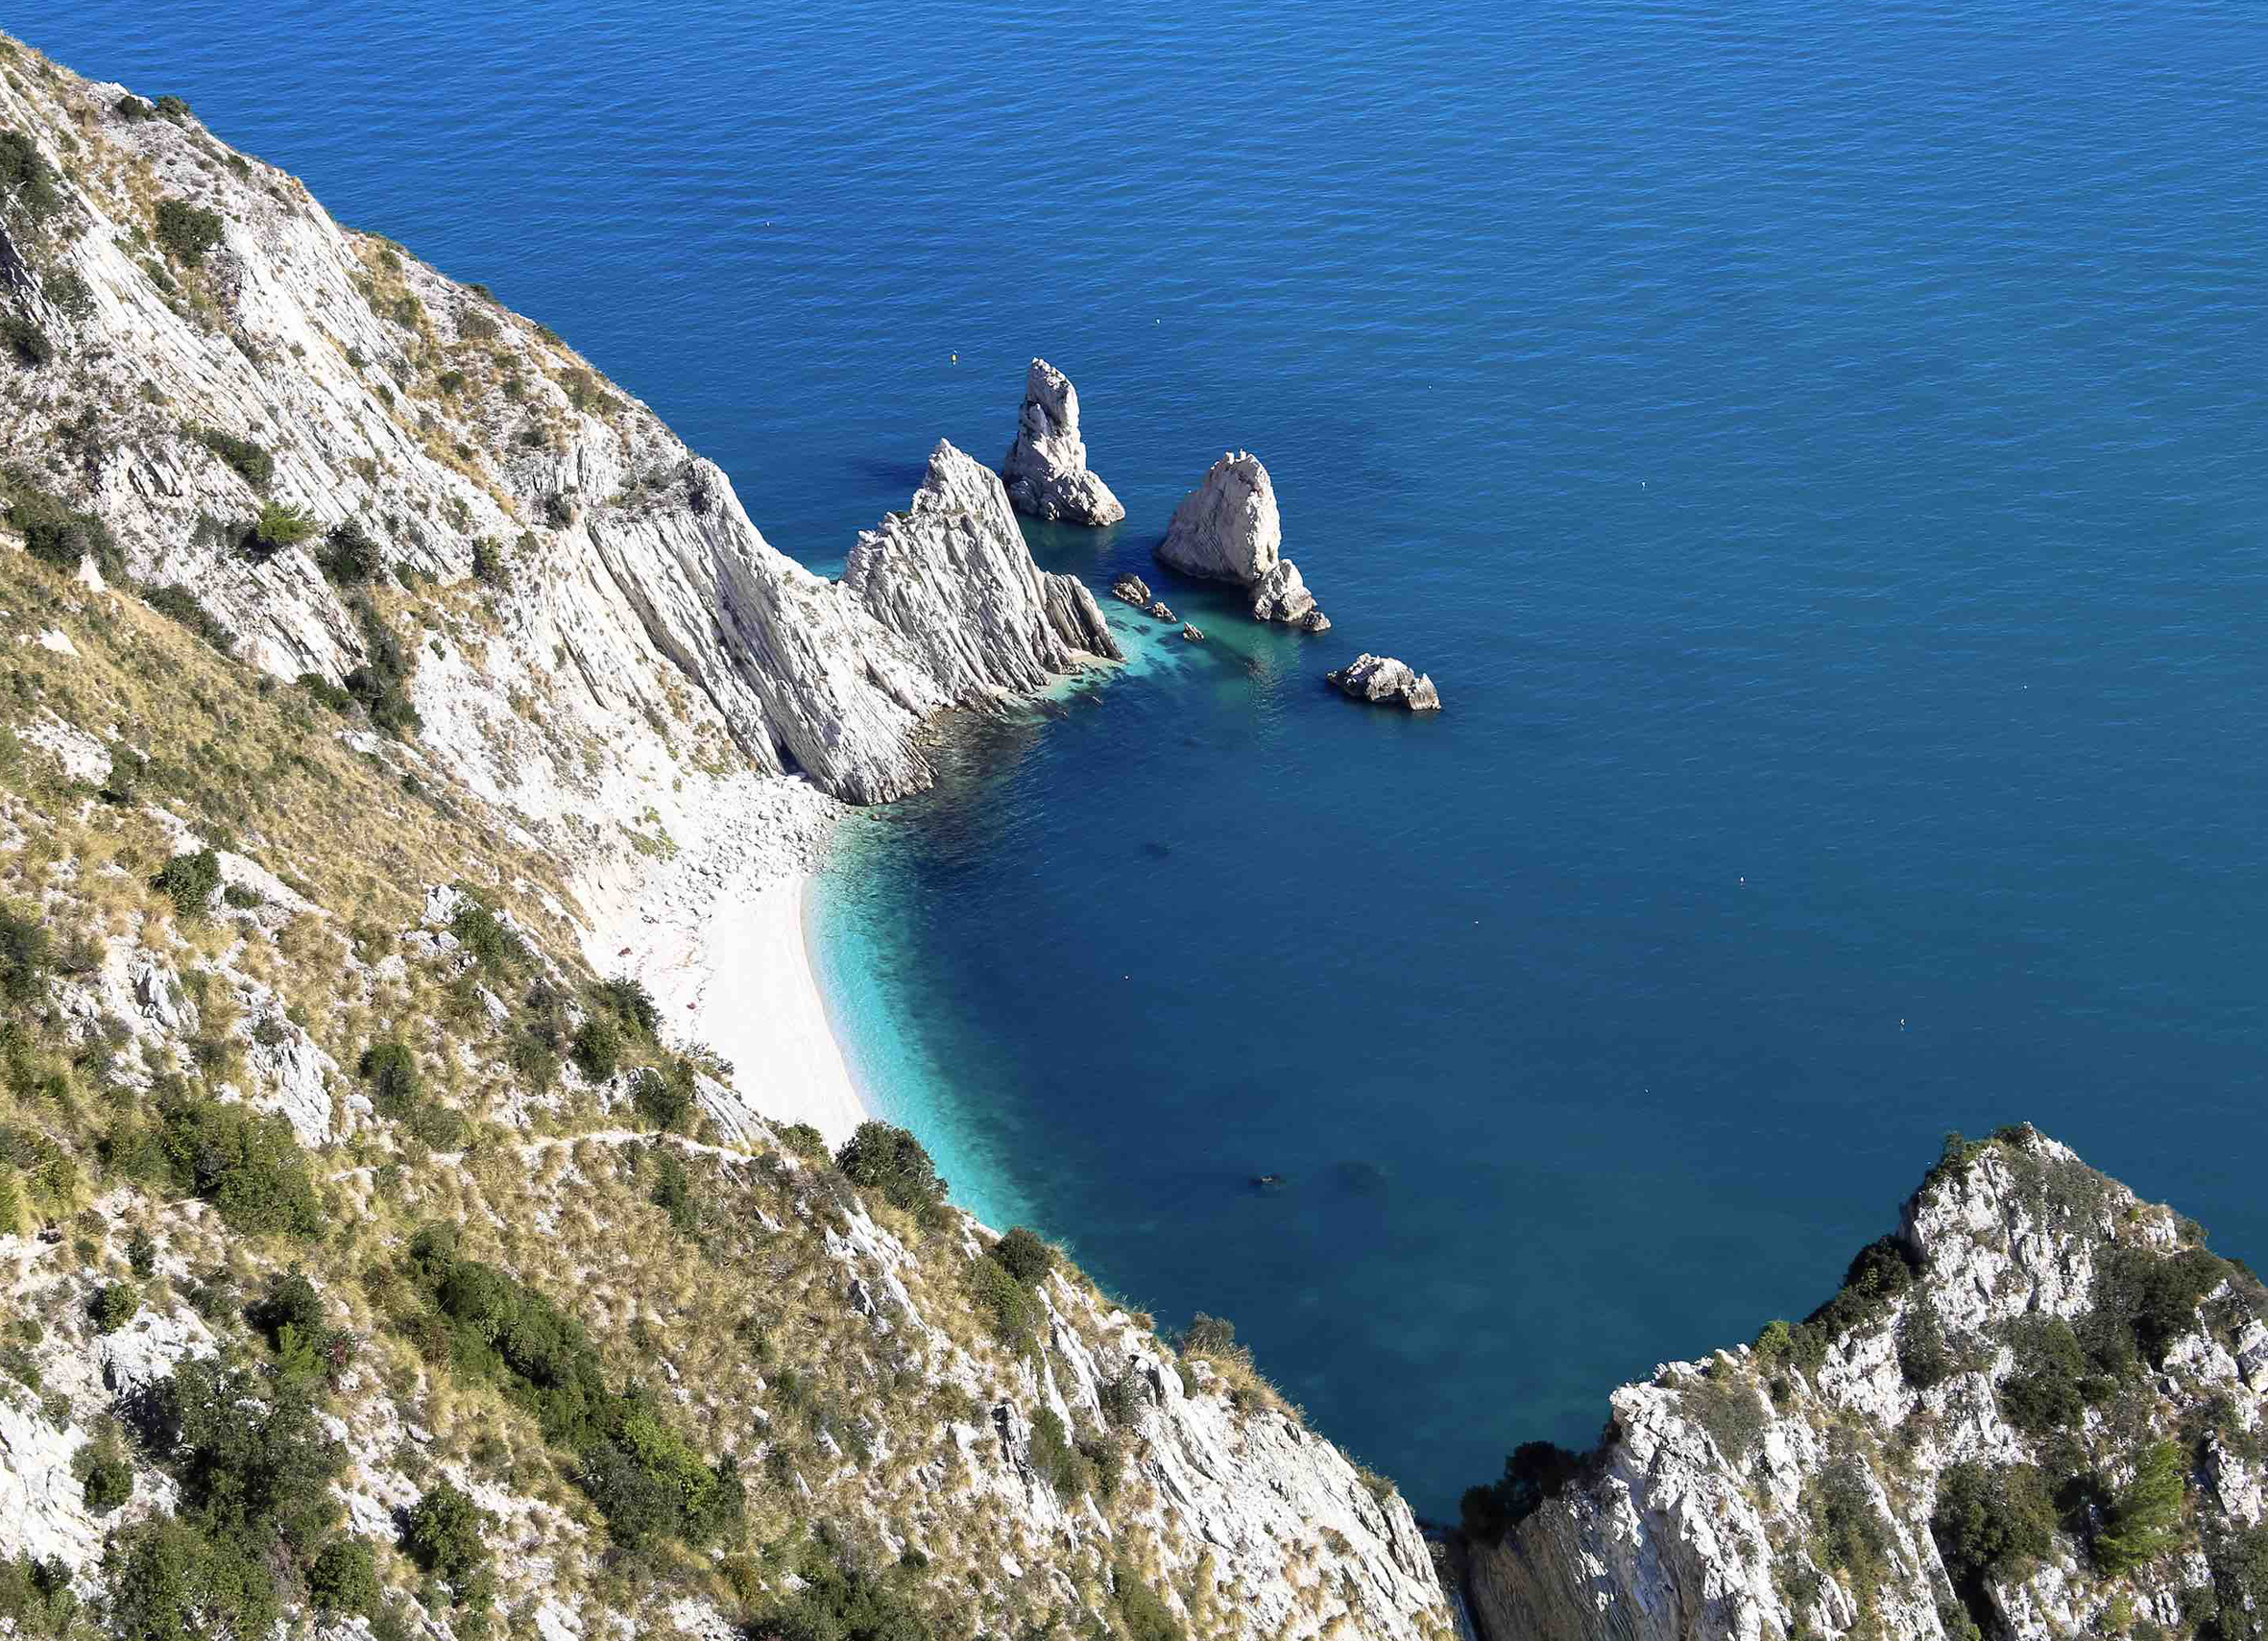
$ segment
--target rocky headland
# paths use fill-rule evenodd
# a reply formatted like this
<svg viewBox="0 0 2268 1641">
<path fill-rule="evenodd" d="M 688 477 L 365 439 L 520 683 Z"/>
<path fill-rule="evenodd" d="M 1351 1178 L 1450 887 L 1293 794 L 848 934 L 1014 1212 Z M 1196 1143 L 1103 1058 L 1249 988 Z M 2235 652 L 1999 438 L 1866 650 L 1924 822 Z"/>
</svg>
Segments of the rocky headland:
<svg viewBox="0 0 2268 1641">
<path fill-rule="evenodd" d="M 1109 525 L 1124 519 L 1124 508 L 1099 477 L 1088 469 L 1076 392 L 1069 378 L 1042 358 L 1031 360 L 1017 435 L 1004 459 L 1001 470 L 1009 501 L 1018 512 L 1039 519 L 1094 526 Z"/>
<path fill-rule="evenodd" d="M 1800 1323 L 1772 1322 L 1749 1343 L 1657 1368 L 1651 1381 L 1615 1390 L 1604 1444 L 1581 1456 L 1534 1443 L 1512 1454 L 1501 1482 L 1466 1495 L 1471 1605 L 1488 1641 L 2056 1641 L 2067 1637 L 2258 1637 L 2268 1608 L 2268 1295 L 2247 1267 L 2213 1255 L 2195 1222 L 2144 1201 L 2027 1126 L 1970 1143 L 1956 1135 L 1902 1212 L 1897 1231 L 1859 1252 L 1840 1292 Z"/>
<path fill-rule="evenodd" d="M 141 99 L 0 40 L 0 1626 L 20 1636 L 775 1636 L 1445 1637 L 1451 1620 L 1405 1501 L 1307 1428 L 1236 1349 L 1165 1338 L 1029 1233 L 999 1239 L 951 1204 L 917 1141 L 881 1124 L 843 1134 L 806 1085 L 826 1070 L 777 1026 L 799 988 L 765 981 L 802 962 L 796 894 L 843 802 L 885 803 L 933 779 L 924 745 L 945 711 L 1000 708 L 1117 652 L 1090 592 L 1031 564 L 999 478 L 942 445 L 910 504 L 861 537 L 839 582 L 809 573 L 768 545 L 724 477 L 555 333 L 378 236 L 342 229 L 293 176 L 227 147 L 175 98 Z"/>
<path fill-rule="evenodd" d="M 1246 451 L 1226 452 L 1178 507 L 1154 556 L 1166 567 L 1195 578 L 1232 583 L 1250 593 L 1253 617 L 1294 625 L 1311 632 L 1328 631 L 1330 624 L 1291 561 L 1283 558 L 1281 519 L 1272 483 L 1263 463 Z"/>
</svg>

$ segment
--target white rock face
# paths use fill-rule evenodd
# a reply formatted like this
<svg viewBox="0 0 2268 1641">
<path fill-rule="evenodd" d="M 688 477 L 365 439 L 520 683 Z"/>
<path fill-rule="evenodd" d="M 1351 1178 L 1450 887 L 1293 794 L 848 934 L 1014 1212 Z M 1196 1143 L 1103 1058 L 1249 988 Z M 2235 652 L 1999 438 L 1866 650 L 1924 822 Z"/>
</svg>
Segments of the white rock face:
<svg viewBox="0 0 2268 1641">
<path fill-rule="evenodd" d="M 1002 473 L 1009 501 L 1016 511 L 1040 519 L 1096 526 L 1117 522 L 1124 518 L 1124 509 L 1101 479 L 1087 468 L 1087 450 L 1081 435 L 1077 393 L 1068 378 L 1044 359 L 1031 360 L 1017 436 L 1004 460 Z"/>
<path fill-rule="evenodd" d="M 1402 661 L 1364 652 L 1345 667 L 1327 673 L 1327 681 L 1351 697 L 1375 704 L 1398 704 L 1412 712 L 1440 711 L 1441 701 L 1430 675 L 1417 674 Z"/>
<path fill-rule="evenodd" d="M 2007 1342 L 2018 1318 L 2087 1319 L 2098 1301 L 2107 1261 L 2165 1260 L 2183 1245 L 2179 1219 L 2087 1169 L 2068 1149 L 2027 1130 L 1996 1140 L 1933 1176 L 1907 1205 L 1897 1241 L 1915 1268 L 1912 1285 L 1832 1342 L 1811 1372 L 1746 1346 L 1702 1362 L 1665 1364 L 1652 1381 L 1613 1392 L 1611 1436 L 1586 1472 L 1494 1545 L 1476 1546 L 1469 1594 L 1489 1641 L 1773 1641 L 1798 1634 L 1939 1641 L 1958 1631 L 1962 1610 L 1929 1523 L 1950 1466 L 2031 1463 L 2069 1466 L 2053 1437 L 2006 1421 L 1996 1388 L 2034 1363 Z M 2261 1508 L 2262 1460 L 2241 1457 L 2213 1436 L 2187 1481 L 2194 1514 L 2183 1547 L 2117 1579 L 2097 1573 L 2084 1546 L 2058 1532 L 2048 1555 L 1983 1578 L 1984 1629 L 2026 1641 L 2113 1633 L 2115 1603 L 2160 1625 L 2177 1625 L 2184 1592 L 2209 1580 L 2202 1545 L 2252 1524 Z M 2209 1291 L 2156 1372 L 2140 1365 L 2115 1406 L 2137 1429 L 2090 1412 L 2073 1433 L 2088 1468 L 2113 1478 L 2132 1476 L 2135 1456 L 2156 1439 L 2181 1440 L 2185 1419 L 2258 1430 L 2263 1398 L 2241 1375 L 2239 1354 L 2267 1334 L 2237 1276 Z M 1879 1538 L 1879 1562 L 1870 1578 L 1821 1560 L 1820 1504 L 1831 1484 L 1853 1489 Z M 1942 1376 L 1916 1384 L 1901 1364 L 1901 1347 L 1933 1323 L 1953 1353 Z"/>
<path fill-rule="evenodd" d="M 1231 582 L 1252 591 L 1254 618 L 1300 625 L 1313 632 L 1329 627 L 1294 564 L 1281 558 L 1282 523 L 1271 481 L 1264 465 L 1247 451 L 1226 452 L 1178 508 L 1155 555 L 1167 567 L 1197 578 Z"/>
<path fill-rule="evenodd" d="M 37 243 L 0 242 L 0 267 L 24 259 L 84 281 L 88 300 L 66 313 L 35 294 L 24 298 L 59 350 L 53 365 L 0 378 L 0 442 L 15 451 L 62 451 L 56 429 L 88 401 L 105 406 L 103 439 L 90 466 L 54 459 L 37 480 L 109 524 L 135 578 L 184 586 L 237 638 L 240 654 L 281 679 L 311 672 L 336 683 L 366 658 L 360 622 L 317 565 L 322 537 L 256 561 L 237 544 L 241 526 L 270 501 L 304 507 L 326 529 L 352 519 L 375 541 L 381 564 L 452 587 L 471 575 L 475 543 L 508 570 L 476 661 L 420 653 L 410 689 L 426 751 L 541 825 L 580 826 L 594 785 L 637 784 L 656 751 L 635 727 L 657 718 L 727 738 L 760 774 L 799 773 L 852 803 L 884 802 L 926 786 L 932 775 L 916 740 L 926 718 L 955 703 L 897 635 L 878 625 L 857 600 L 769 546 L 722 474 L 548 333 L 374 237 L 343 231 L 291 176 L 220 149 L 193 120 L 117 118 L 118 87 L 20 78 L 0 89 L 0 125 L 36 134 L 51 165 L 67 159 L 44 135 L 93 119 L 101 141 L 143 173 L 150 192 L 220 211 L 227 233 L 197 273 L 214 299 L 202 309 L 168 294 L 133 243 L 148 234 L 143 206 L 103 168 L 73 164 L 64 209 Z M 257 490 L 192 430 L 251 440 L 273 457 L 273 475 Z M 1062 460 L 1076 452 L 1075 416 L 1047 447 Z M 541 704 L 531 718 L 505 707 L 515 695 Z"/>
<path fill-rule="evenodd" d="M 889 514 L 876 528 L 861 533 L 847 561 L 842 586 L 878 625 L 901 640 L 917 667 L 943 698 L 959 705 L 978 705 L 1035 692 L 1058 677 L 1104 660 L 1123 660 L 1091 591 L 1074 577 L 1042 573 L 1031 559 L 999 477 L 947 442 L 940 441 L 930 458 L 926 480 L 905 511 Z"/>
</svg>

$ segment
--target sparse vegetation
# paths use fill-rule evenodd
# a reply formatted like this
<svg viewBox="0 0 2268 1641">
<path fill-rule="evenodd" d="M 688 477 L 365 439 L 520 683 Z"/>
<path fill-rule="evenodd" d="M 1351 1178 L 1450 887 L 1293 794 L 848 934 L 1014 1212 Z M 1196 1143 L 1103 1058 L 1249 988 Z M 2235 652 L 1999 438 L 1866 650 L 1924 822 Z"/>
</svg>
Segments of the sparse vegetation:
<svg viewBox="0 0 2268 1641">
<path fill-rule="evenodd" d="M 155 238 L 177 262 L 193 267 L 201 264 L 205 254 L 224 240 L 226 225 L 218 213 L 206 207 L 193 205 L 181 200 L 169 198 L 158 203 L 155 220 Z"/>
</svg>

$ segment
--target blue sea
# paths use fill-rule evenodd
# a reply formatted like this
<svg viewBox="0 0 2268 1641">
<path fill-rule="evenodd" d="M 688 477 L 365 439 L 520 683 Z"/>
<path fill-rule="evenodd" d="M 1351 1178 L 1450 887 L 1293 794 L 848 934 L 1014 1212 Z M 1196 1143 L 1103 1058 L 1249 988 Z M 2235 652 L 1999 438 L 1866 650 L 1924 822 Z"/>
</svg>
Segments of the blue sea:
<svg viewBox="0 0 2268 1641">
<path fill-rule="evenodd" d="M 1143 568 L 1175 503 L 1225 447 L 1258 451 L 1276 479 L 1291 553 L 1338 625 L 1321 639 L 1253 626 L 1222 593 L 1151 574 L 1211 640 L 1189 647 L 1115 605 L 1136 663 L 1029 715 L 957 731 L 938 791 L 857 825 L 817 904 L 823 977 L 861 1074 L 990 1220 L 1034 1224 L 1167 1325 L 1222 1314 L 1311 1419 L 1440 1516 L 1519 1439 L 1594 1436 L 1611 1385 L 1810 1308 L 1894 1214 L 1946 1132 L 2029 1119 L 2256 1259 L 2267 1252 L 2262 805 L 2268 798 L 2268 26 L 2253 0 L 1493 0 L 1433 4 L 844 0 L 827 7 L 18 0 L 6 25 L 86 72 L 186 97 L 222 135 L 299 173 L 330 207 L 548 322 L 727 468 L 771 541 L 823 569 L 912 488 L 940 435 L 997 461 L 1034 352 L 1076 380 L 1094 461 L 1130 510 L 1114 531 L 1034 530 L 1041 562 L 1094 581 Z M 1320 675 L 1364 648 L 1403 656 L 1438 680 L 1447 711 L 1422 720 L 1337 699 Z"/>
</svg>

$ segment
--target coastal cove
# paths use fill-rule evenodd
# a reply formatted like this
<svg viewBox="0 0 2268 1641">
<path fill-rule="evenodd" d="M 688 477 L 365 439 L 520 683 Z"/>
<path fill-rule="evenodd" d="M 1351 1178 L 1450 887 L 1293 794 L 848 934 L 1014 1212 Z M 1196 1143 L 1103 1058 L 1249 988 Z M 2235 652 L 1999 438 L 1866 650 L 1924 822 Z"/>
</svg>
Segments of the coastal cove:
<svg viewBox="0 0 2268 1641">
<path fill-rule="evenodd" d="M 937 790 L 839 821 L 807 905 L 790 873 L 701 914 L 760 990 L 657 989 L 741 1070 L 758 1106 L 840 1133 L 859 1099 L 917 1130 L 980 1219 L 1032 1225 L 1167 1327 L 1225 1315 L 1291 1402 L 1437 1518 L 1528 1436 L 1588 1443 L 1611 1386 L 1824 1300 L 1945 1131 L 2030 1119 L 2143 1195 L 2196 1215 L 2231 1254 L 2268 1253 L 2256 830 L 2268 394 L 2253 169 L 2261 40 L 2236 7 L 2193 3 L 2101 15 L 2047 4 L 1652 9 L 1458 7 L 1406 25 L 1348 4 L 1236 12 L 1242 72 L 1223 83 L 1219 12 L 852 5 L 750 28 L 726 7 L 591 6 L 570 54 L 531 6 L 266 19 L 181 5 L 34 1 L 9 22 L 63 60 L 189 99 L 219 134 L 299 174 L 341 219 L 391 235 L 558 330 L 724 469 L 768 540 L 825 574 L 915 489 L 937 438 L 998 464 L 1034 352 L 1077 382 L 1091 458 L 1128 514 L 1107 530 L 1026 524 L 1038 565 L 1101 593 L 1131 569 L 1207 640 L 1102 599 L 1129 664 L 1055 689 L 1039 710 L 948 726 Z M 1231 448 L 1267 459 L 1292 554 L 1337 625 L 1321 637 L 1254 623 L 1231 592 L 1162 571 L 1151 555 L 1181 497 Z M 1364 649 L 1402 657 L 1440 684 L 1440 715 L 1363 709 L 1322 682 Z M 1104 62 L 1068 111 L 1030 63 Z"/>
</svg>

